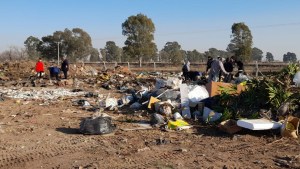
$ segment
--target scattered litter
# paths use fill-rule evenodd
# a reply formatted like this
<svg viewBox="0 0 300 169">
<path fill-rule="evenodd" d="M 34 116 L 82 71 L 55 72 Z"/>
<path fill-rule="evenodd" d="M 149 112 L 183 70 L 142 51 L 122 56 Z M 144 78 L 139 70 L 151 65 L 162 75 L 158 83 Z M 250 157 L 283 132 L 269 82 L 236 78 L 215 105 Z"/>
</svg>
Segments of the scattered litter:
<svg viewBox="0 0 300 169">
<path fill-rule="evenodd" d="M 116 128 L 116 126 L 112 124 L 112 120 L 111 117 L 104 117 L 100 116 L 100 117 L 93 118 L 91 117 L 83 119 L 80 124 L 80 128 L 79 131 L 84 134 L 104 134 L 108 134 L 113 132 Z"/>
<path fill-rule="evenodd" d="M 282 125 L 281 123 L 272 121 L 265 119 L 241 119 L 243 120 L 238 120 L 237 123 L 238 126 L 252 130 L 264 130 L 277 129 L 281 127 Z"/>
<path fill-rule="evenodd" d="M 155 88 L 158 89 L 166 87 L 166 81 L 162 79 L 156 79 Z"/>
<path fill-rule="evenodd" d="M 225 121 L 224 121 L 220 123 L 218 127 L 219 127 L 219 129 L 230 134 L 232 134 L 236 133 L 241 130 L 242 130 L 242 128 L 238 126 L 236 121 L 232 119 L 230 119 Z"/>
<path fill-rule="evenodd" d="M 105 108 L 113 108 L 118 106 L 118 102 L 116 98 L 107 98 L 105 101 Z"/>
<path fill-rule="evenodd" d="M 155 109 L 155 106 L 154 106 L 156 102 L 160 102 L 160 100 L 152 96 L 151 95 L 150 100 L 148 104 L 148 108 L 151 109 Z"/>
<path fill-rule="evenodd" d="M 90 106 L 90 104 L 87 100 L 79 99 L 80 100 L 76 100 L 75 103 L 76 105 L 85 107 Z"/>
<path fill-rule="evenodd" d="M 173 114 L 173 118 L 174 120 L 183 119 L 183 117 L 179 114 L 181 113 L 176 112 Z"/>
<path fill-rule="evenodd" d="M 97 93 L 89 92 L 85 94 L 85 97 L 91 98 L 95 97 L 94 98 L 98 97 L 98 94 Z"/>
<path fill-rule="evenodd" d="M 151 125 L 161 125 L 166 124 L 166 119 L 161 114 L 155 113 L 151 115 L 151 117 L 150 121 Z"/>
<path fill-rule="evenodd" d="M 206 122 L 212 122 L 216 121 L 221 118 L 222 114 L 223 113 L 219 113 L 215 112 L 212 110 L 206 107 L 204 107 L 203 114 L 203 121 Z"/>
<path fill-rule="evenodd" d="M 118 101 L 118 105 L 121 106 L 129 104 L 134 100 L 134 97 L 131 95 L 125 95 L 119 100 Z"/>
<path fill-rule="evenodd" d="M 172 113 L 172 106 L 170 102 L 166 101 L 163 102 L 159 101 L 154 103 L 155 110 L 156 112 L 166 116 L 170 116 Z"/>
<path fill-rule="evenodd" d="M 83 92 L 73 92 L 63 88 L 53 89 L 42 88 L 26 89 L 24 88 L 16 89 L 0 88 L 1 92 L 5 94 L 8 97 L 18 99 L 37 99 L 50 100 L 54 100 L 60 97 L 73 96 L 78 96 L 83 94 Z"/>
<path fill-rule="evenodd" d="M 185 118 L 190 119 L 191 117 L 190 107 L 188 106 L 184 107 L 183 106 L 182 112 L 182 116 Z"/>
<path fill-rule="evenodd" d="M 177 130 L 181 128 L 182 130 L 183 128 L 181 127 L 188 126 L 190 125 L 185 121 L 181 119 L 179 119 L 175 121 L 169 120 L 167 125 L 169 129 L 173 129 Z"/>
<path fill-rule="evenodd" d="M 150 123 L 140 122 L 135 124 L 139 126 L 140 127 L 130 128 L 120 129 L 123 131 L 129 131 L 140 130 L 144 130 L 153 129 Z"/>
<path fill-rule="evenodd" d="M 296 117 L 290 116 L 288 116 L 285 120 L 282 126 L 281 127 L 281 134 L 283 137 L 287 137 L 298 138 L 299 133 L 298 129 L 299 127 L 300 119 Z"/>
<path fill-rule="evenodd" d="M 299 71 L 294 75 L 293 82 L 295 83 L 297 87 L 300 87 L 300 71 Z"/>
<path fill-rule="evenodd" d="M 130 104 L 130 108 L 136 110 L 140 109 L 142 105 L 138 102 L 133 103 L 131 106 Z"/>
<path fill-rule="evenodd" d="M 189 102 L 191 102 L 195 104 L 196 104 L 202 100 L 208 98 L 209 96 L 208 92 L 205 87 L 201 86 L 193 86 L 191 90 L 190 90 L 188 94 Z"/>
<path fill-rule="evenodd" d="M 181 84 L 182 84 L 182 80 L 179 79 L 174 77 L 168 77 L 168 79 L 164 82 L 167 87 L 174 89 L 179 89 Z"/>
</svg>

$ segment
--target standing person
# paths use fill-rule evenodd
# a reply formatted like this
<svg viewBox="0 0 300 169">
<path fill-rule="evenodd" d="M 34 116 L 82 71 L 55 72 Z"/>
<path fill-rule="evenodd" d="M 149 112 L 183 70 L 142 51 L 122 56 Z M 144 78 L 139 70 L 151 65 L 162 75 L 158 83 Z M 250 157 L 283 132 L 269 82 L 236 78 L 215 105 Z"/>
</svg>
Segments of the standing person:
<svg viewBox="0 0 300 169">
<path fill-rule="evenodd" d="M 216 58 L 221 61 L 224 67 L 225 59 L 219 56 Z M 220 82 L 222 78 L 223 73 L 221 72 L 223 71 L 219 71 L 219 77 L 218 81 Z"/>
<path fill-rule="evenodd" d="M 66 58 L 65 56 L 64 59 L 61 65 L 61 70 L 63 71 L 64 75 L 64 79 L 67 79 L 68 72 L 69 68 L 69 64 L 67 59 Z"/>
<path fill-rule="evenodd" d="M 37 73 L 38 78 L 41 78 L 42 77 L 42 73 L 44 73 L 44 63 L 43 63 L 41 58 L 40 57 L 36 64 L 35 69 Z"/>
<path fill-rule="evenodd" d="M 230 74 L 226 75 L 225 74 L 224 82 L 231 82 L 232 78 L 233 79 L 232 75 L 233 76 L 232 74 L 233 70 L 233 62 L 232 58 L 226 58 L 226 60 L 224 64 L 224 69 Z"/>
<path fill-rule="evenodd" d="M 241 76 L 240 75 L 245 73 L 244 69 L 244 65 L 242 61 L 240 60 L 235 60 L 235 65 L 236 63 L 238 71 L 235 75 L 235 77 Z"/>
<path fill-rule="evenodd" d="M 208 56 L 208 60 L 206 66 L 207 66 L 206 69 L 206 74 L 207 74 L 209 69 L 211 68 L 211 64 L 213 60 L 211 56 Z"/>
<path fill-rule="evenodd" d="M 221 70 L 224 74 L 228 75 L 229 74 L 224 68 L 222 61 L 218 59 L 214 59 L 211 63 L 211 68 L 210 68 L 208 81 L 210 82 L 212 81 L 216 82 L 219 81 L 219 77 Z"/>
<path fill-rule="evenodd" d="M 185 61 L 185 63 L 182 68 L 182 70 L 184 78 L 185 81 L 189 79 L 190 66 L 190 62 L 189 61 Z"/>
</svg>

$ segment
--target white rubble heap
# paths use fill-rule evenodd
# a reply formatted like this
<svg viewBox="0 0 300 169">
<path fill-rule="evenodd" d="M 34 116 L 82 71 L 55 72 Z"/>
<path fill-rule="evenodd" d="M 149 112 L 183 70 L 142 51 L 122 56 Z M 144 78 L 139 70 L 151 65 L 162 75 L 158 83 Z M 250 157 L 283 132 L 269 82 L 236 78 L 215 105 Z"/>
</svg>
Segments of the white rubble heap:
<svg viewBox="0 0 300 169">
<path fill-rule="evenodd" d="M 2 88 L 1 86 L 0 91 L 2 93 L 8 97 L 18 99 L 34 99 L 51 100 L 56 99 L 60 97 L 71 96 L 77 96 L 82 95 L 85 93 L 83 92 L 73 92 L 67 89 L 61 88 L 50 89 L 48 88 L 18 88 L 20 89 Z"/>
</svg>

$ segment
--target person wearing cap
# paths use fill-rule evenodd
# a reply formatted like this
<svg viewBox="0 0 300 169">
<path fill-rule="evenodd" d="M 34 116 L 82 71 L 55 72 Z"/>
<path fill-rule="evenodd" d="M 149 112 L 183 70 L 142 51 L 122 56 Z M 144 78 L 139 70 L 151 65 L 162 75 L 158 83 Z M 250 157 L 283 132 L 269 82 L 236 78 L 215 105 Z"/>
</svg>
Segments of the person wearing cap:
<svg viewBox="0 0 300 169">
<path fill-rule="evenodd" d="M 210 69 L 209 74 L 208 82 L 215 81 L 213 82 L 218 82 L 219 80 L 221 71 L 226 75 L 230 74 L 224 69 L 223 63 L 221 59 L 215 59 L 213 60 L 212 60 Z"/>
</svg>

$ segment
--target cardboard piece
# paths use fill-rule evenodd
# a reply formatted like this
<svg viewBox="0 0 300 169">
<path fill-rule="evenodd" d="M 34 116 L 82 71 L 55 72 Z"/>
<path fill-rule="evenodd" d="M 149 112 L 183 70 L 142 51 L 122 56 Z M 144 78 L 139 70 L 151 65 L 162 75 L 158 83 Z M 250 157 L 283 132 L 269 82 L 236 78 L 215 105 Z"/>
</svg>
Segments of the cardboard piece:
<svg viewBox="0 0 300 169">
<path fill-rule="evenodd" d="M 262 130 L 277 129 L 281 127 L 282 125 L 281 123 L 268 120 L 269 119 L 241 119 L 243 120 L 238 120 L 237 123 L 238 126 L 252 130 Z"/>
<path fill-rule="evenodd" d="M 284 123 L 281 128 L 281 134 L 283 137 L 287 137 L 298 138 L 299 133 L 298 130 L 300 122 L 300 119 L 296 117 L 290 116 L 289 116 L 285 119 Z"/>
<path fill-rule="evenodd" d="M 212 81 L 212 82 L 206 84 L 206 88 L 208 92 L 210 97 L 214 97 L 213 96 L 221 94 L 220 87 L 229 88 L 230 88 L 235 84 L 230 83 L 216 82 Z M 237 90 L 232 92 L 232 94 L 238 94 L 242 92 L 244 89 L 245 91 L 245 86 L 244 86 L 240 84 L 238 85 L 237 86 Z"/>
<path fill-rule="evenodd" d="M 220 123 L 218 127 L 219 127 L 219 129 L 227 133 L 232 134 L 233 134 L 241 130 L 242 130 L 242 128 L 238 126 L 237 127 L 237 122 L 234 120 L 231 119 L 224 121 Z"/>
</svg>

